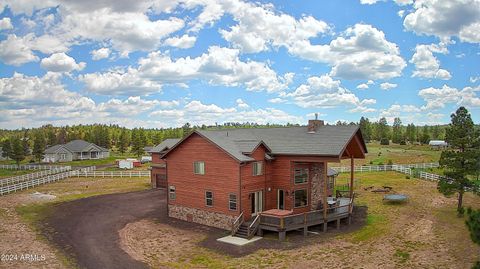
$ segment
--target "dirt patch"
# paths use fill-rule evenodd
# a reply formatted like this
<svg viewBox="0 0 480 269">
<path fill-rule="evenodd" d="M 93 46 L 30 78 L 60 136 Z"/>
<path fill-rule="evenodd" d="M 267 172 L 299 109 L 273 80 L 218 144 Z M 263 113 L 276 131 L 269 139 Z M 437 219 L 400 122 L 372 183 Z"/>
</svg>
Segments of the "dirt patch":
<svg viewBox="0 0 480 269">
<path fill-rule="evenodd" d="M 120 243 L 121 248 L 133 258 L 137 260 L 145 262 L 155 268 L 166 265 L 165 263 L 173 262 L 184 254 L 186 249 L 193 249 L 199 241 L 205 237 L 202 233 L 181 229 L 175 228 L 166 224 L 156 223 L 150 220 L 143 220 L 136 222 L 127 224 L 123 229 L 119 231 Z"/>
</svg>

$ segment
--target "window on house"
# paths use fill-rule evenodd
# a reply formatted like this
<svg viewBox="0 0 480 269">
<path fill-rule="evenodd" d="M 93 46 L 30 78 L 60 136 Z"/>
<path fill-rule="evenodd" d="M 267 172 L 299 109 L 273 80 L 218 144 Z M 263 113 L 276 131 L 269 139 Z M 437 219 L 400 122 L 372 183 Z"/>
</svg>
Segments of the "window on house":
<svg viewBox="0 0 480 269">
<path fill-rule="evenodd" d="M 231 210 L 236 211 L 237 209 L 237 198 L 236 194 L 229 194 L 229 210 Z"/>
<path fill-rule="evenodd" d="M 175 186 L 169 186 L 169 199 L 171 200 L 175 200 L 176 196 Z"/>
<path fill-rule="evenodd" d="M 206 190 L 205 195 L 206 206 L 211 206 L 209 207 L 213 206 L 213 192 L 211 191 L 207 191 Z"/>
<path fill-rule="evenodd" d="M 195 162 L 194 163 L 194 174 L 204 175 L 205 173 L 205 163 L 202 161 L 197 161 Z"/>
<path fill-rule="evenodd" d="M 295 202 L 294 207 L 296 208 L 300 207 L 304 207 L 308 205 L 307 191 L 306 189 L 303 189 L 299 190 L 295 190 L 294 193 L 294 200 Z"/>
<path fill-rule="evenodd" d="M 261 162 L 256 162 L 252 163 L 253 176 L 255 176 L 262 175 L 263 173 L 263 163 Z"/>
<path fill-rule="evenodd" d="M 296 184 L 300 184 L 308 182 L 308 168 L 295 168 L 294 175 L 294 183 Z"/>
</svg>

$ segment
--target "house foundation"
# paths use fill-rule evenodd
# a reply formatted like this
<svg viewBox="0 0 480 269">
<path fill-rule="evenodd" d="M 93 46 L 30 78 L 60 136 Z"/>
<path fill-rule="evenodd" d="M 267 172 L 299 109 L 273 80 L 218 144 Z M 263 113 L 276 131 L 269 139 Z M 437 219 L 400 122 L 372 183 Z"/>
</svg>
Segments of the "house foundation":
<svg viewBox="0 0 480 269">
<path fill-rule="evenodd" d="M 175 218 L 190 222 L 193 222 L 222 229 L 226 230 L 230 230 L 234 221 L 236 217 L 220 213 L 207 211 L 194 208 L 187 207 L 175 205 L 168 205 L 168 213 L 169 217 Z"/>
</svg>

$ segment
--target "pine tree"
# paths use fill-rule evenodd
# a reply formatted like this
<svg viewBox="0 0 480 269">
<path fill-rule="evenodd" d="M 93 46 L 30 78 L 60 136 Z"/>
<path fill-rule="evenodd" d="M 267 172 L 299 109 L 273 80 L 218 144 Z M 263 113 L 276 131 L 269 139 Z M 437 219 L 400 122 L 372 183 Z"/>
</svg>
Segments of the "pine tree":
<svg viewBox="0 0 480 269">
<path fill-rule="evenodd" d="M 403 137 L 402 130 L 402 121 L 400 120 L 401 119 L 397 117 L 395 118 L 394 119 L 393 127 L 392 142 L 398 144 L 401 142 L 401 141 Z"/>
<path fill-rule="evenodd" d="M 479 245 L 480 245 L 480 210 L 473 210 L 470 208 L 468 208 L 467 213 L 468 217 L 466 221 L 466 224 L 470 233 L 471 238 L 473 242 Z M 480 268 L 480 262 L 479 260 L 473 268 Z"/>
<path fill-rule="evenodd" d="M 12 147 L 11 146 L 11 141 L 9 139 L 2 141 L 2 157 L 6 158 L 10 158 L 11 154 Z"/>
<path fill-rule="evenodd" d="M 474 180 L 469 178 L 474 176 L 478 167 L 478 161 L 480 149 L 480 133 L 474 129 L 474 125 L 470 115 L 465 107 L 460 107 L 455 113 L 451 115 L 451 122 L 446 130 L 446 142 L 450 145 L 450 150 L 441 152 L 440 165 L 445 168 L 444 174 L 449 178 L 439 180 L 438 185 L 438 190 L 442 193 L 447 196 L 458 193 L 458 201 L 457 210 L 460 216 L 463 214 L 463 198 L 464 192 L 470 190 L 477 191 L 478 185 L 475 184 Z"/>
<path fill-rule="evenodd" d="M 416 129 L 414 124 L 412 123 L 407 125 L 406 133 L 406 137 L 410 143 L 410 144 L 414 144 L 416 140 Z"/>
<path fill-rule="evenodd" d="M 371 124 L 368 118 L 364 118 L 363 115 L 360 120 L 359 124 L 363 137 L 366 142 L 368 142 L 371 140 L 372 130 Z"/>
<path fill-rule="evenodd" d="M 126 152 L 126 150 L 128 143 L 127 135 L 125 129 L 122 129 L 120 136 L 119 135 L 118 148 L 119 152 L 122 153 L 122 154 Z"/>
<path fill-rule="evenodd" d="M 12 142 L 12 148 L 10 156 L 11 159 L 15 161 L 18 166 L 19 164 L 19 163 L 25 159 L 25 156 L 22 144 L 20 139 L 18 138 L 14 138 Z"/>
<path fill-rule="evenodd" d="M 41 162 L 44 156 L 45 147 L 46 147 L 45 143 L 45 139 L 42 132 L 38 131 L 35 134 L 33 148 L 33 152 L 32 152 L 35 159 L 39 162 Z"/>
<path fill-rule="evenodd" d="M 424 144 L 428 144 L 430 140 L 430 136 L 429 127 L 426 125 L 425 125 L 422 130 L 422 134 L 420 140 L 421 143 Z"/>
<path fill-rule="evenodd" d="M 26 156 L 30 155 L 30 148 L 29 143 L 28 130 L 25 130 L 23 135 L 22 142 L 22 146 L 24 153 L 25 157 Z"/>
<path fill-rule="evenodd" d="M 145 135 L 144 134 L 143 129 L 139 129 L 135 128 L 132 132 L 132 152 L 138 157 L 140 157 L 144 152 L 144 144 L 145 138 L 144 140 Z"/>
<path fill-rule="evenodd" d="M 376 133 L 377 131 L 377 136 L 380 141 L 389 141 L 389 129 L 386 118 L 385 117 L 381 117 L 383 118 L 380 118 L 377 124 Z"/>
<path fill-rule="evenodd" d="M 61 128 L 59 133 L 58 134 L 57 140 L 57 144 L 63 144 L 67 143 L 67 132 L 65 128 Z"/>
</svg>

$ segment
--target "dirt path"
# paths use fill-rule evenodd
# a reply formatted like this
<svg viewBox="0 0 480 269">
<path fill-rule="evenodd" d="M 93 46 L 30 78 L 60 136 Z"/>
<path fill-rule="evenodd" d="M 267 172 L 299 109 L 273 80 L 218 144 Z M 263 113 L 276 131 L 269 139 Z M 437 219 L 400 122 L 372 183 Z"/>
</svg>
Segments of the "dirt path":
<svg viewBox="0 0 480 269">
<path fill-rule="evenodd" d="M 48 218 L 42 230 L 46 236 L 69 255 L 75 258 L 80 268 L 148 268 L 145 264 L 133 259 L 121 249 L 119 244 L 120 240 L 118 231 L 124 228 L 126 224 L 148 218 L 162 219 L 166 217 L 166 203 L 165 191 L 157 189 L 137 192 L 107 195 L 82 199 L 60 204 L 54 209 L 55 213 Z"/>
</svg>

